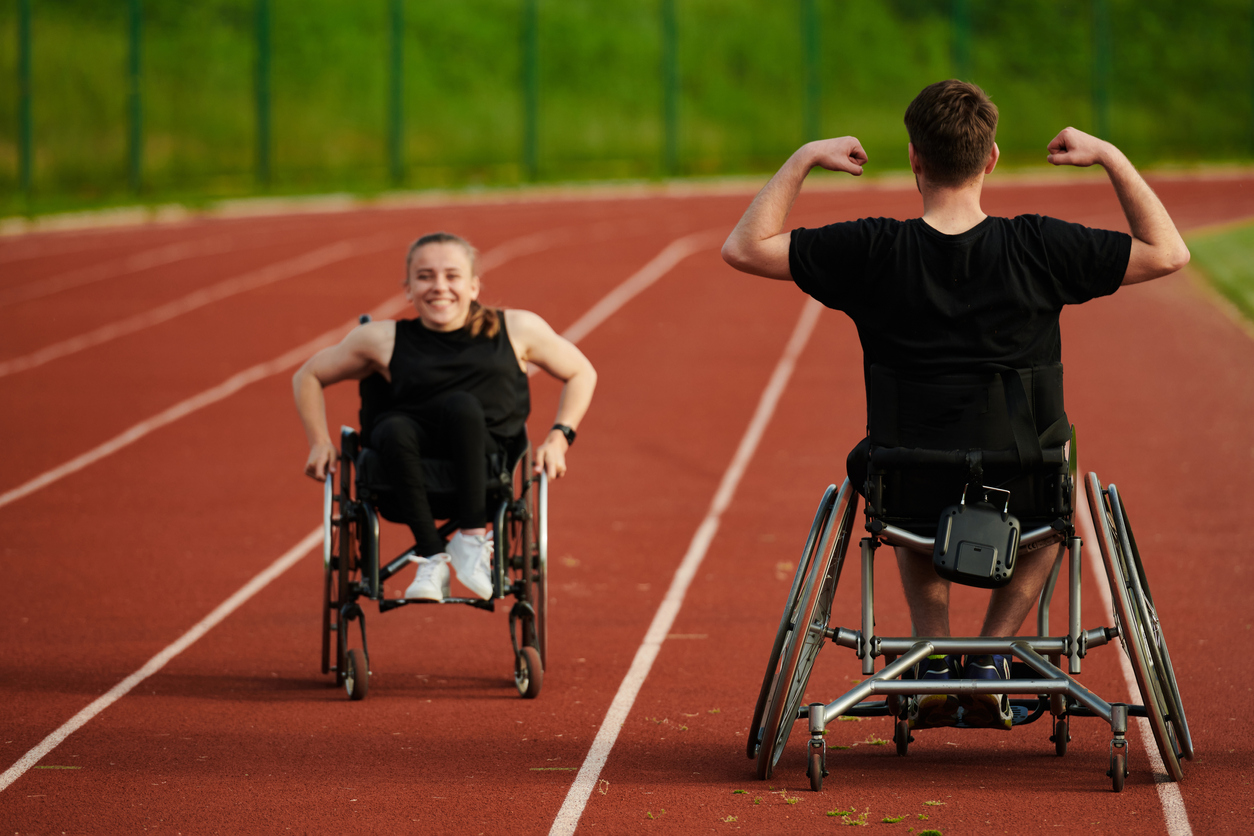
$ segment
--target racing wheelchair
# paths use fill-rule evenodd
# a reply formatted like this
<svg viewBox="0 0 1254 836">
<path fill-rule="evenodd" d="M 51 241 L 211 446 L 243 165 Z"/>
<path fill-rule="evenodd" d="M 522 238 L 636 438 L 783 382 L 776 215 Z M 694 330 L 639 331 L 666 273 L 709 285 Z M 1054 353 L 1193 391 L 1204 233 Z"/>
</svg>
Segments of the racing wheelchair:
<svg viewBox="0 0 1254 836">
<path fill-rule="evenodd" d="M 824 492 L 796 570 L 752 716 L 747 752 L 761 780 L 772 777 L 795 722 L 808 720 L 807 773 L 812 790 L 819 791 L 828 773 L 824 728 L 839 717 L 893 716 L 896 753 L 904 757 L 913 738 L 908 706 L 922 694 L 1022 694 L 1008 701 L 1015 727 L 1048 717 L 1056 755 L 1066 754 L 1071 718 L 1097 717 L 1111 728 L 1109 772 L 1114 792 L 1122 791 L 1128 770 L 1128 717 L 1147 717 L 1169 778 L 1182 780 L 1181 759 L 1193 759 L 1193 747 L 1167 646 L 1125 508 L 1115 484 L 1104 487 L 1093 472 L 1085 478 L 1085 491 L 1113 600 L 1113 625 L 1084 629 L 1081 620 L 1081 541 L 1077 533 L 1074 498 L 1078 487 L 1075 431 L 1062 411 L 1062 365 L 912 380 L 873 364 L 868 371 L 868 437 L 849 455 L 849 478 Z M 1009 581 L 1018 551 L 1063 543 L 1037 603 L 1037 635 L 1016 637 L 893 637 L 875 633 L 874 558 L 880 544 L 931 553 L 938 573 L 960 583 L 992 589 Z M 1132 665 L 1141 700 L 1139 705 L 1106 702 L 1076 680 L 1087 652 L 1118 638 Z M 866 679 L 831 703 L 802 704 L 817 653 L 828 641 L 855 651 Z M 1012 658 L 1009 680 L 915 679 L 915 665 L 933 654 L 1001 654 Z M 867 535 L 861 539 L 861 621 L 855 629 L 829 624 L 861 496 Z M 1051 635 L 1049 607 L 1065 555 L 1067 564 L 1069 617 L 1065 634 Z M 956 728 L 968 727 L 959 711 Z"/>
<path fill-rule="evenodd" d="M 444 597 L 443 601 L 385 598 L 383 583 L 411 562 L 412 548 L 386 563 L 380 557 L 380 518 L 396 521 L 389 488 L 383 476 L 378 454 L 364 444 L 355 428 L 341 428 L 338 479 L 329 474 L 324 487 L 324 577 L 322 623 L 322 673 L 334 673 L 336 685 L 345 687 L 350 700 L 364 699 L 369 689 L 370 664 L 364 612 L 359 599 L 377 600 L 380 614 L 412 604 L 461 604 L 493 612 L 498 600 L 514 597 L 509 614 L 509 628 L 514 660 L 513 681 L 522 698 L 535 698 L 541 690 L 547 655 L 547 475 L 533 475 L 533 455 L 524 431 L 505 445 L 504 454 L 489 456 L 487 488 L 494 546 L 491 570 L 493 587 L 490 599 Z M 453 485 L 452 463 L 432 459 L 423 461 L 423 478 L 436 520 L 451 516 Z M 360 623 L 360 648 L 350 648 L 353 621 Z M 456 528 L 455 520 L 439 526 L 439 535 L 447 540 Z M 362 382 L 363 404 L 367 399 L 370 378 Z"/>
</svg>

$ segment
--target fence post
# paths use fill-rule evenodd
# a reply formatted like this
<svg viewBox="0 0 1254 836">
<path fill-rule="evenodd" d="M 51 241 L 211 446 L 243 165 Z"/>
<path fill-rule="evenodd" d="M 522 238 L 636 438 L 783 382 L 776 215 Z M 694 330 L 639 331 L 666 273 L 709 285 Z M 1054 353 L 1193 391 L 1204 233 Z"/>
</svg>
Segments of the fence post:
<svg viewBox="0 0 1254 836">
<path fill-rule="evenodd" d="M 1093 72 L 1092 85 L 1092 103 L 1094 126 L 1094 133 L 1100 138 L 1110 140 L 1109 101 L 1110 68 L 1111 54 L 1111 37 L 1108 0 L 1092 0 Z"/>
<path fill-rule="evenodd" d="M 255 0 L 256 32 L 256 77 L 255 81 L 256 105 L 256 176 L 259 183 L 265 187 L 271 183 L 270 92 L 270 61 L 271 57 L 270 16 L 270 0 Z"/>
<path fill-rule="evenodd" d="M 30 0 L 18 0 L 18 27 L 17 31 L 18 47 L 18 67 L 19 173 L 20 190 L 29 198 L 32 188 L 33 153 L 31 100 L 32 96 L 31 73 L 31 11 Z"/>
<path fill-rule="evenodd" d="M 129 51 L 128 74 L 129 98 L 128 179 L 131 192 L 136 194 L 140 192 L 142 184 L 142 164 L 143 154 L 141 50 L 142 46 L 142 0 L 129 0 Z"/>
<path fill-rule="evenodd" d="M 969 81 L 971 76 L 970 42 L 971 38 L 971 26 L 968 0 L 952 0 L 951 9 L 951 26 L 952 30 L 951 39 L 952 59 L 955 75 L 960 80 Z"/>
<path fill-rule="evenodd" d="M 662 159 L 663 171 L 666 176 L 678 175 L 678 106 L 679 92 L 677 26 L 675 0 L 661 0 L 660 13 L 662 56 L 661 78 L 663 91 L 662 104 L 663 138 Z"/>
<path fill-rule="evenodd" d="M 538 37 L 538 0 L 524 0 L 522 28 L 522 59 L 521 76 L 523 120 L 522 153 L 522 164 L 524 179 L 535 180 L 538 174 Z"/>
<path fill-rule="evenodd" d="M 404 176 L 403 144 L 404 140 L 403 111 L 403 55 L 404 33 L 404 0 L 391 0 L 391 54 L 390 77 L 389 122 L 389 164 L 392 186 L 401 186 Z"/>
<path fill-rule="evenodd" d="M 815 0 L 801 0 L 801 33 L 803 45 L 805 90 L 804 99 L 804 128 L 806 141 L 821 139 L 820 33 L 820 24 L 819 13 Z"/>
</svg>

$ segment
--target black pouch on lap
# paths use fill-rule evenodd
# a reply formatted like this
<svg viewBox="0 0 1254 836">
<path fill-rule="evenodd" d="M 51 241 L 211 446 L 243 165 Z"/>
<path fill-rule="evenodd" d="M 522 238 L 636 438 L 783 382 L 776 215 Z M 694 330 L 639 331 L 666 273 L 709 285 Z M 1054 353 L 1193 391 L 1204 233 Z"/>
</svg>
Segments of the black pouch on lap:
<svg viewBox="0 0 1254 836">
<path fill-rule="evenodd" d="M 956 583 L 983 588 L 997 588 L 1006 585 L 1012 577 L 1020 534 L 1020 524 L 1017 518 L 1008 513 L 1008 503 L 1000 510 L 986 500 L 966 504 L 965 489 L 963 499 L 959 504 L 948 507 L 942 512 L 936 536 L 933 557 L 934 568 L 940 576 Z"/>
</svg>

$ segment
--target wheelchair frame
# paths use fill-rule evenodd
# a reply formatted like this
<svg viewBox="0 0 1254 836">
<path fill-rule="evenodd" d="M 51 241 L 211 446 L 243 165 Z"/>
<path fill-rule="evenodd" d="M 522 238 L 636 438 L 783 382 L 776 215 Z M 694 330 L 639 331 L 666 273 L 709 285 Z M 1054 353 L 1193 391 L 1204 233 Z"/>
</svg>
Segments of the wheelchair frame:
<svg viewBox="0 0 1254 836">
<path fill-rule="evenodd" d="M 1114 792 L 1122 791 L 1127 773 L 1127 717 L 1147 716 L 1170 779 L 1182 780 L 1181 758 L 1193 758 L 1193 747 L 1170 659 L 1126 512 L 1114 484 L 1103 489 L 1095 474 L 1089 473 L 1084 483 L 1112 594 L 1115 627 L 1081 628 L 1081 542 L 1070 519 L 1023 533 L 1020 545 L 1027 546 L 1062 536 L 1067 544 L 1069 617 L 1067 634 L 1050 636 L 1049 606 L 1062 563 L 1060 554 L 1042 591 L 1037 608 L 1038 637 L 978 638 L 881 637 L 875 633 L 873 590 L 874 553 L 881 543 L 931 550 L 935 541 L 873 519 L 867 521 L 869 536 L 861 539 L 861 626 L 856 630 L 829 625 L 834 596 L 851 538 L 858 497 L 847 479 L 838 491 L 832 484 L 823 495 L 795 574 L 751 721 L 747 755 L 757 761 L 757 778 L 771 778 L 795 721 L 806 718 L 809 728 L 807 771 L 812 790 L 819 791 L 827 773 L 824 728 L 838 717 L 896 716 L 894 735 L 897 754 L 904 757 L 913 738 L 906 715 L 911 694 L 1026 694 L 1034 697 L 1010 700 L 1016 726 L 1033 722 L 1049 711 L 1056 755 L 1066 754 L 1071 717 L 1099 717 L 1111 726 L 1110 776 Z M 1088 650 L 1105 644 L 1118 636 L 1133 666 L 1143 705 L 1107 703 L 1074 679 Z M 828 641 L 855 650 L 867 679 L 830 704 L 800 705 L 819 649 Z M 1009 681 L 970 680 L 926 681 L 903 679 L 919 661 L 935 653 L 1002 654 L 1015 658 Z M 875 672 L 875 657 L 884 656 L 886 666 Z M 1074 485 L 1075 467 L 1072 455 L 1070 481 Z M 884 695 L 883 701 L 866 702 L 873 695 Z M 1067 672 L 1061 670 L 1061 658 L 1067 657 Z"/>
<path fill-rule="evenodd" d="M 322 673 L 335 673 L 336 686 L 344 685 L 350 700 L 362 700 L 369 691 L 370 663 L 362 598 L 378 601 L 380 614 L 411 604 L 463 604 L 494 613 L 497 599 L 516 597 L 509 614 L 510 639 L 514 654 L 514 683 L 521 697 L 531 699 L 540 693 L 547 657 L 547 474 L 532 475 L 534 459 L 529 445 L 513 465 L 511 490 L 503 493 L 493 510 L 493 592 L 490 599 L 448 597 L 440 602 L 383 597 L 383 582 L 411 563 L 412 548 L 384 564 L 380 558 L 380 515 L 376 506 L 358 495 L 355 474 L 361 443 L 356 429 L 341 427 L 338 481 L 329 474 L 324 487 L 324 582 L 322 630 Z M 361 649 L 350 648 L 351 621 L 360 623 Z M 457 526 L 452 521 L 438 528 L 441 537 L 448 538 Z M 335 635 L 335 657 L 332 665 L 331 635 Z"/>
</svg>

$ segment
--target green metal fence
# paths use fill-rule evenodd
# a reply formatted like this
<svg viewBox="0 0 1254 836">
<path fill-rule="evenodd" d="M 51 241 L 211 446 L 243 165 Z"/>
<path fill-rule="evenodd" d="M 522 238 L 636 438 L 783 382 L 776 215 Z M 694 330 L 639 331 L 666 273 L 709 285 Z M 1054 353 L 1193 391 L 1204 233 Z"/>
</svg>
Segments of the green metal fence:
<svg viewBox="0 0 1254 836">
<path fill-rule="evenodd" d="M 364 0 L 351 4 L 320 0 L 4 0 L 0 17 L 0 133 L 0 211 L 20 209 L 23 200 L 106 199 L 120 195 L 215 196 L 266 190 L 387 189 L 538 180 L 738 173 L 771 169 L 802 141 L 827 134 L 856 133 L 880 169 L 905 167 L 903 107 L 925 83 L 953 76 L 974 80 L 991 93 L 1003 112 L 999 141 L 1006 161 L 1039 160 L 1052 133 L 1069 123 L 1108 136 L 1142 161 L 1247 160 L 1254 142 L 1254 0 L 1063 0 L 1005 3 L 994 0 L 788 0 Z"/>
</svg>

